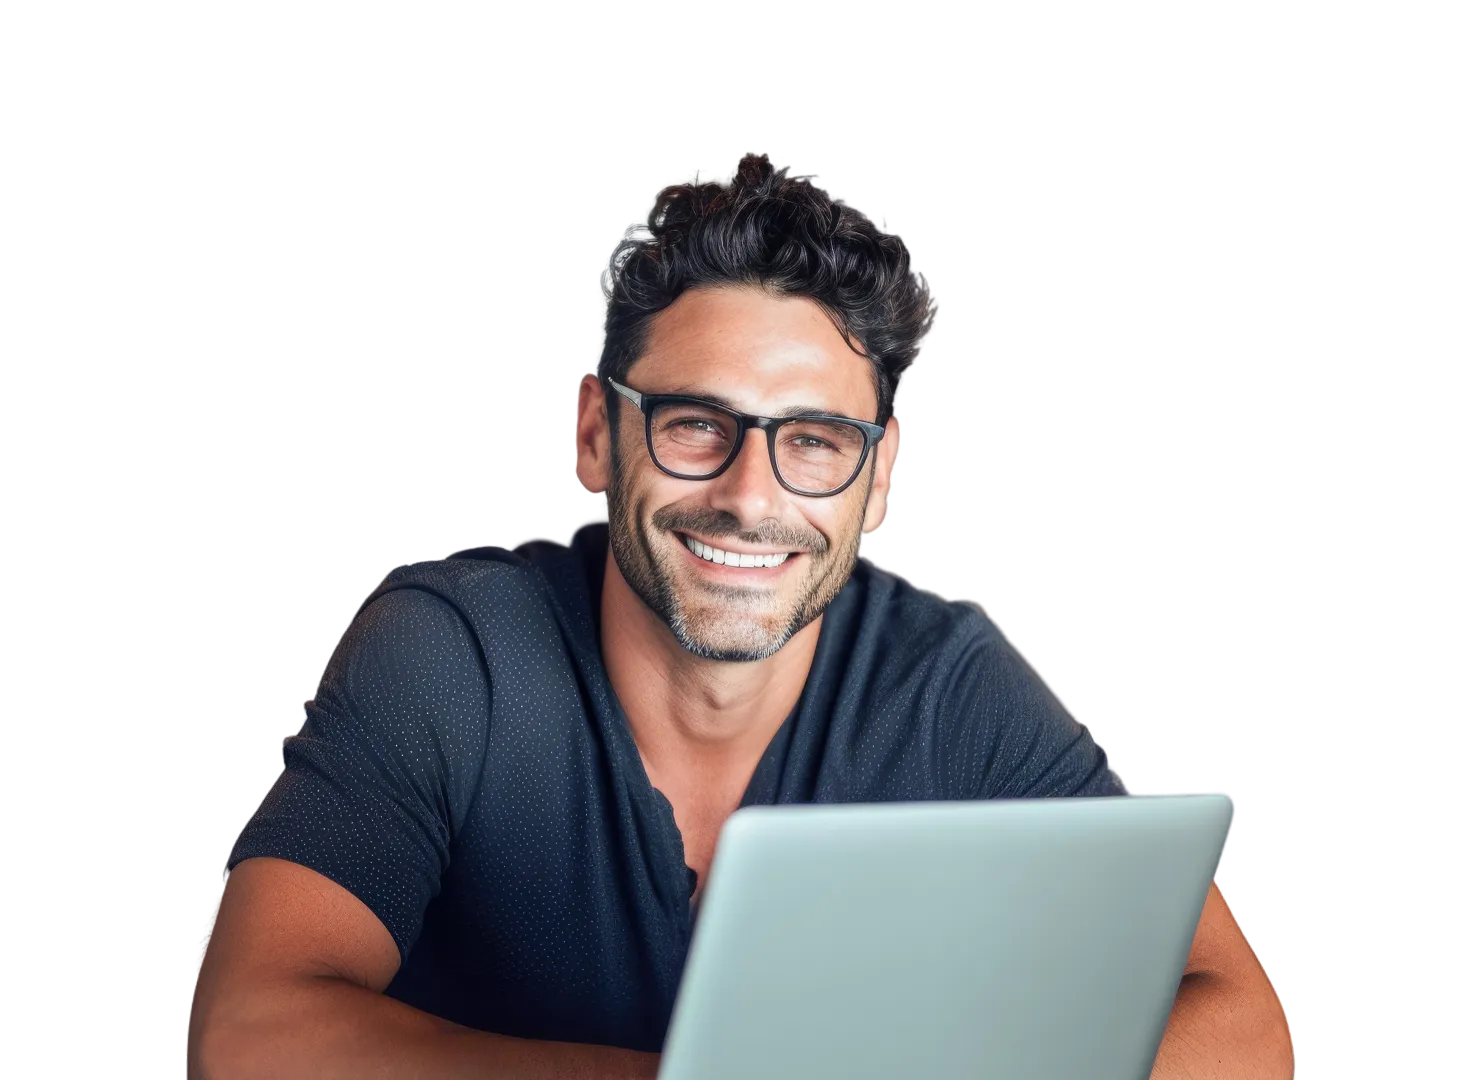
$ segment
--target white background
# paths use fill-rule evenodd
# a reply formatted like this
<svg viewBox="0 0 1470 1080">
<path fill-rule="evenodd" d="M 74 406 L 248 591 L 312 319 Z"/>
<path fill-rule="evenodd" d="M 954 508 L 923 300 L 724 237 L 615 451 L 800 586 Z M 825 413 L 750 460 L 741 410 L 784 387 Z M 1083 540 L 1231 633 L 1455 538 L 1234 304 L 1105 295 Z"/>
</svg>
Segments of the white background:
<svg viewBox="0 0 1470 1080">
<path fill-rule="evenodd" d="M 924 588 L 981 602 L 1102 745 L 1134 792 L 1227 791 L 1238 809 L 1218 880 L 1286 1005 L 1302 1076 L 1427 1075 L 1460 1067 L 1449 1029 L 1461 1020 L 1466 687 L 1466 378 L 1470 251 L 1466 24 L 1456 3 L 1010 4 L 958 14 L 912 2 L 868 9 L 783 3 L 492 13 L 490 6 L 14 4 L 0 18 L 0 355 L 3 359 L 5 872 L 6 1056 L 32 1075 L 182 1075 L 188 1007 L 231 844 L 281 768 L 280 752 L 354 608 L 392 567 L 476 545 L 560 539 L 604 512 L 572 474 L 575 386 L 601 349 L 599 271 L 665 183 L 728 175 L 744 151 L 766 152 L 903 236 L 941 304 L 937 325 L 896 398 L 904 433 L 889 518 L 863 553 Z"/>
</svg>

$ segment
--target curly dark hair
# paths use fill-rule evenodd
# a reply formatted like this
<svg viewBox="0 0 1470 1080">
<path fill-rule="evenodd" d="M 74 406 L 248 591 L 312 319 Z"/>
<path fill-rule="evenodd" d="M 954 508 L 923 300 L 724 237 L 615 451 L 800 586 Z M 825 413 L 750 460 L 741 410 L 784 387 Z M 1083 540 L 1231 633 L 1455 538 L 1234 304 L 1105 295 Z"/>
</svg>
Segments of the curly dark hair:
<svg viewBox="0 0 1470 1080">
<path fill-rule="evenodd" d="M 908 250 L 899 237 L 879 231 L 868 218 L 807 181 L 773 168 L 767 155 L 746 154 L 728 185 L 698 182 L 667 187 L 658 196 L 644 229 L 635 227 L 615 250 L 603 282 L 607 306 L 604 346 L 598 368 L 598 377 L 622 380 L 645 348 L 650 320 L 689 288 L 726 284 L 757 285 L 777 295 L 807 297 L 822 307 L 852 349 L 872 361 L 878 392 L 880 425 L 889 418 L 899 377 L 917 355 L 920 340 L 930 328 L 936 309 L 924 279 L 910 271 Z"/>
</svg>

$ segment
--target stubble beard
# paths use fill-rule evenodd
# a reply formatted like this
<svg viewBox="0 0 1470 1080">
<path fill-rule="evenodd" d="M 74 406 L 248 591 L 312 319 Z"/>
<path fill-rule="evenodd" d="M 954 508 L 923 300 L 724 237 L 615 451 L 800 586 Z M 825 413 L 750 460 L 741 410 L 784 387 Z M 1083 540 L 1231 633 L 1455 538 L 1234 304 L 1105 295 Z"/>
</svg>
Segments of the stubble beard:
<svg viewBox="0 0 1470 1080">
<path fill-rule="evenodd" d="M 748 662 L 768 659 L 827 609 L 856 567 L 860 545 L 862 513 L 834 546 L 815 531 L 798 539 L 778 529 L 739 531 L 735 519 L 724 511 L 663 507 L 653 513 L 647 526 L 640 520 L 636 503 L 627 492 L 616 450 L 608 494 L 610 545 L 619 570 L 631 589 L 667 625 L 680 646 L 696 656 L 717 661 Z M 698 531 L 711 537 L 732 536 L 751 544 L 798 546 L 812 565 L 796 600 L 769 611 L 766 591 L 702 582 L 685 587 L 710 599 L 702 605 L 675 587 L 680 574 L 668 553 L 655 549 L 651 533 L 678 530 Z"/>
</svg>

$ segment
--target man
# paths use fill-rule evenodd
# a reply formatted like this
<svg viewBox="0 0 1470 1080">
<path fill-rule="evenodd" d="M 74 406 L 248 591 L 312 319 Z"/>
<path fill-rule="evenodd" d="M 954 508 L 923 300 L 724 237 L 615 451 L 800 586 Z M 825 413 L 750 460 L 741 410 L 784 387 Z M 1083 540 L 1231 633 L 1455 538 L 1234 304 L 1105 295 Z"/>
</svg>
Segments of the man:
<svg viewBox="0 0 1470 1080">
<path fill-rule="evenodd" d="M 892 394 L 934 314 L 902 241 L 760 157 L 746 156 L 730 184 L 677 185 L 660 193 L 645 236 L 628 238 L 612 258 L 604 356 L 580 387 L 576 472 L 587 489 L 608 494 L 609 524 L 581 529 L 568 549 L 545 541 L 396 570 L 363 607 L 331 661 L 300 735 L 286 740 L 286 769 L 229 855 L 230 876 L 196 991 L 188 1061 L 196 1077 L 653 1077 L 715 839 L 727 816 L 742 804 L 1123 794 L 1102 753 L 976 606 L 941 601 L 858 559 L 859 536 L 882 523 L 900 436 Z M 1268 981 L 1215 889 L 1210 891 L 1155 1075 L 1289 1076 L 1292 1058 L 1284 1018 Z"/>
</svg>

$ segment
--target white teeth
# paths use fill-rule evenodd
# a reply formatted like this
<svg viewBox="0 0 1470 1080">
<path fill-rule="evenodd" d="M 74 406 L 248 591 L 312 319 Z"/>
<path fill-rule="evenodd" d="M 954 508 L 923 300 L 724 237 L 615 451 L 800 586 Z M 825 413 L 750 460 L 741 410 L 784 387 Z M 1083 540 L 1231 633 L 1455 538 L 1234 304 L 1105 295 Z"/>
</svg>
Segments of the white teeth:
<svg viewBox="0 0 1470 1080">
<path fill-rule="evenodd" d="M 746 567 L 773 567 L 782 564 L 788 557 L 790 553 L 757 554 L 728 552 L 703 543 L 690 537 L 683 537 L 685 544 L 694 553 L 705 560 L 724 565 Z"/>
</svg>

